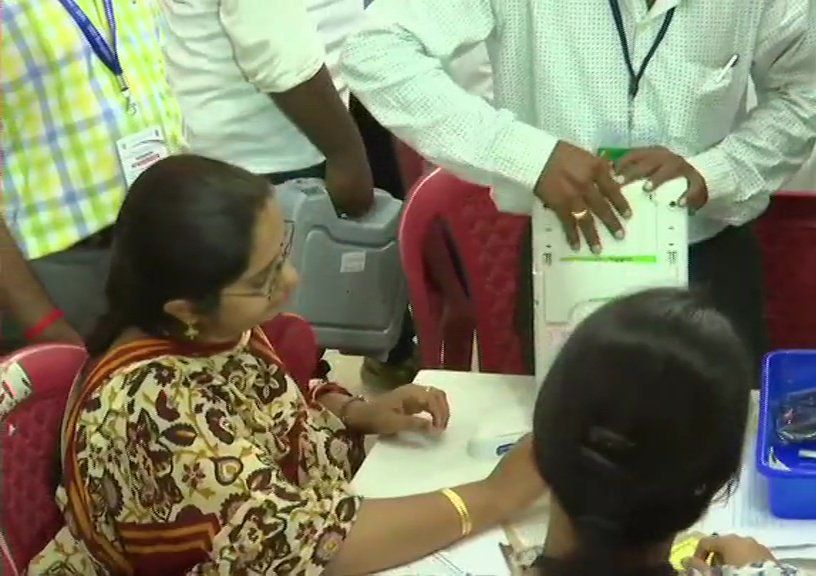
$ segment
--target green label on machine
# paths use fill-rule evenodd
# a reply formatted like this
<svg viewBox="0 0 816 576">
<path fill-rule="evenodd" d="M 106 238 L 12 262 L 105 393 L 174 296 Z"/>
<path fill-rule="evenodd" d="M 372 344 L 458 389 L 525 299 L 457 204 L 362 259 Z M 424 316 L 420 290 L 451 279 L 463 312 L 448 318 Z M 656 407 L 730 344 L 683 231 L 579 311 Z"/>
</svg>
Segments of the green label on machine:
<svg viewBox="0 0 816 576">
<path fill-rule="evenodd" d="M 598 149 L 598 156 L 606 160 L 611 162 L 616 163 L 630 152 L 630 148 L 603 147 Z"/>
<path fill-rule="evenodd" d="M 622 256 L 607 256 L 599 255 L 597 256 L 566 256 L 559 259 L 563 262 L 601 262 L 618 263 L 641 264 L 657 264 L 658 260 L 656 255 L 644 255 Z"/>
</svg>

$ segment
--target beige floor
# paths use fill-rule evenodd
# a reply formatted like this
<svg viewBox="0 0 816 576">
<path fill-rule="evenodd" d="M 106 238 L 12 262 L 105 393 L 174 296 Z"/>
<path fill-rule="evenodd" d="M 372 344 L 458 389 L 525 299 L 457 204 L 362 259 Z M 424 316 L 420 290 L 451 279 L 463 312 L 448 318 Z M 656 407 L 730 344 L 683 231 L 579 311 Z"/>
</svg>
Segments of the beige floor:
<svg viewBox="0 0 816 576">
<path fill-rule="evenodd" d="M 330 364 L 332 371 L 330 374 L 330 379 L 338 384 L 342 385 L 346 388 L 353 394 L 368 397 L 373 397 L 385 391 L 385 389 L 365 385 L 361 380 L 360 373 L 360 369 L 362 365 L 362 358 L 357 356 L 349 356 L 343 355 L 336 351 L 330 350 L 325 353 L 325 360 Z M 478 354 L 478 342 L 474 337 L 473 348 L 473 358 L 471 370 L 475 372 L 479 372 Z"/>
</svg>

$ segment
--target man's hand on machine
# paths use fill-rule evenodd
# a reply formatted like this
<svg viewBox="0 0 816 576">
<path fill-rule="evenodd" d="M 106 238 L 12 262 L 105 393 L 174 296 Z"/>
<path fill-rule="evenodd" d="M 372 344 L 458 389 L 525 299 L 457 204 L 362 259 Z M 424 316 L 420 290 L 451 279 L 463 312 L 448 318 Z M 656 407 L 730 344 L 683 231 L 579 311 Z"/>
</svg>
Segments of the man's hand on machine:
<svg viewBox="0 0 816 576">
<path fill-rule="evenodd" d="M 690 210 L 695 211 L 703 207 L 708 202 L 708 192 L 705 180 L 697 170 L 682 157 L 662 147 L 636 148 L 625 155 L 617 165 L 617 173 L 621 176 L 623 185 L 634 181 L 644 179 L 648 182 L 643 186 L 646 193 L 656 189 L 666 182 L 679 177 L 685 177 L 689 184 L 687 192 L 677 202 L 682 207 L 687 206 Z"/>
<path fill-rule="evenodd" d="M 594 254 L 600 253 L 602 248 L 593 215 L 600 219 L 616 238 L 623 239 L 625 232 L 618 216 L 627 219 L 631 217 L 631 208 L 622 194 L 620 185 L 615 181 L 611 165 L 606 160 L 561 140 L 556 146 L 535 187 L 535 194 L 545 205 L 556 213 L 561 222 L 570 245 L 575 251 L 581 247 L 581 234 Z"/>
<path fill-rule="evenodd" d="M 359 153 L 349 150 L 335 158 L 327 158 L 326 162 L 325 181 L 326 187 L 334 205 L 338 212 L 353 217 L 362 217 L 371 209 L 374 200 L 373 191 L 373 180 L 370 167 L 364 153 Z"/>
</svg>

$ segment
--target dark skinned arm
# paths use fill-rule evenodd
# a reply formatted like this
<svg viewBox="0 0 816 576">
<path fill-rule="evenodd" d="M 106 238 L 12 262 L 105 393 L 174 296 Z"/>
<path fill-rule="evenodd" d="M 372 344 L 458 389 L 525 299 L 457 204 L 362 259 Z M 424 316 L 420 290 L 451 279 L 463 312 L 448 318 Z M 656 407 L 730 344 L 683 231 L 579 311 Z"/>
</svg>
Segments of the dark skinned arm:
<svg viewBox="0 0 816 576">
<path fill-rule="evenodd" d="M 281 110 L 326 157 L 326 186 L 338 210 L 354 216 L 362 215 L 371 205 L 373 198 L 371 174 L 362 140 L 350 115 L 337 92 L 325 64 L 325 47 L 313 19 L 302 0 L 221 0 L 219 8 L 219 19 L 232 45 L 235 61 L 246 79 L 260 92 L 270 96 Z"/>
<path fill-rule="evenodd" d="M 312 78 L 285 92 L 270 94 L 280 109 L 327 158 L 354 155 L 365 161 L 365 151 L 362 139 L 354 121 L 337 92 L 327 68 L 323 66 Z"/>
<path fill-rule="evenodd" d="M 55 308 L 48 295 L 29 267 L 6 225 L 5 221 L 0 218 L 0 305 L 4 309 L 9 309 L 16 320 L 26 331 L 35 326 L 51 313 Z M 40 341 L 62 341 L 81 344 L 81 338 L 65 320 L 61 319 L 50 326 L 36 339 Z"/>
<path fill-rule="evenodd" d="M 281 110 L 326 157 L 326 185 L 336 207 L 341 211 L 353 216 L 361 216 L 369 210 L 373 201 L 371 172 L 362 138 L 353 119 L 337 92 L 327 69 L 324 65 L 312 78 L 288 91 L 270 95 Z"/>
</svg>

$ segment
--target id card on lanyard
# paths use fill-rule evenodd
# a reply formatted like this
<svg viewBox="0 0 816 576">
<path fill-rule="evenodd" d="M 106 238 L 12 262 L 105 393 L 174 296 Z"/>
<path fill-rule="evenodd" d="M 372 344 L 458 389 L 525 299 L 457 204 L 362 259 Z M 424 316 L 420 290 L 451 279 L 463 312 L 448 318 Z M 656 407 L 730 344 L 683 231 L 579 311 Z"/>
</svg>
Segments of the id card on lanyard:
<svg viewBox="0 0 816 576">
<path fill-rule="evenodd" d="M 628 136 L 630 140 L 630 146 L 634 125 L 634 108 L 635 100 L 639 92 L 641 81 L 649 64 L 665 37 L 673 20 L 676 8 L 671 8 L 666 14 L 656 37 L 639 68 L 635 71 L 620 7 L 619 0 L 609 0 L 610 6 L 621 45 L 624 62 L 629 76 L 628 87 Z"/>
<path fill-rule="evenodd" d="M 123 97 L 127 113 L 134 116 L 138 111 L 123 71 L 117 48 L 117 29 L 112 0 L 104 0 L 104 10 L 111 36 L 111 42 L 107 41 L 85 13 L 74 0 L 59 0 L 80 29 L 94 53 L 115 77 Z M 127 187 L 130 187 L 137 177 L 152 164 L 169 155 L 162 131 L 159 126 L 151 126 L 137 133 L 120 138 L 116 143 L 122 173 Z"/>
</svg>

